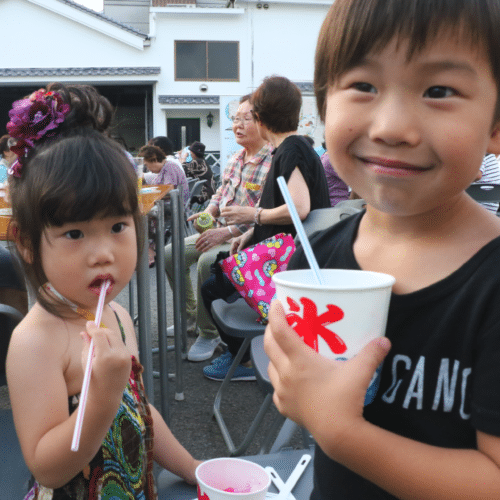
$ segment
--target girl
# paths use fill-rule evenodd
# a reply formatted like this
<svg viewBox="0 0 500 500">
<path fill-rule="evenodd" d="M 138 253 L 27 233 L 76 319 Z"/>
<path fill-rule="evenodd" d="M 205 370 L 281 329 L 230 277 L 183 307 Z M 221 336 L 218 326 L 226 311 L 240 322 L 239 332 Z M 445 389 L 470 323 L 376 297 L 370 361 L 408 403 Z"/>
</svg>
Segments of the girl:
<svg viewBox="0 0 500 500">
<path fill-rule="evenodd" d="M 9 181 L 17 248 L 37 301 L 13 334 L 7 359 L 7 377 L 15 423 L 25 460 L 34 477 L 34 484 L 26 499 L 44 499 L 157 498 L 153 475 L 153 460 L 191 483 L 195 482 L 195 469 L 198 464 L 174 437 L 157 411 L 146 402 L 133 323 L 127 311 L 112 301 L 129 281 L 135 269 L 141 233 L 135 174 L 129 161 L 120 147 L 102 133 L 111 121 L 112 106 L 91 87 L 51 85 L 16 103 L 10 112 L 9 133 L 18 140 L 15 149 L 19 159 L 13 164 Z M 73 453 L 70 448 L 88 350 L 92 338 L 96 346 L 79 451 Z M 106 280 L 110 282 L 100 328 L 93 321 L 101 284 Z"/>
</svg>

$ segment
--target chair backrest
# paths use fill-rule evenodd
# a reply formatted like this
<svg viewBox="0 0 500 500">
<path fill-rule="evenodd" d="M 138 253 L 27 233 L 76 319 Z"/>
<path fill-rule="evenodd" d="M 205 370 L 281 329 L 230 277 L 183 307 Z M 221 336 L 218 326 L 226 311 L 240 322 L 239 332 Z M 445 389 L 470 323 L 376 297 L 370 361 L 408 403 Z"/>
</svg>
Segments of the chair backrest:
<svg viewBox="0 0 500 500">
<path fill-rule="evenodd" d="M 338 206 L 319 209 L 311 211 L 303 222 L 304 229 L 307 236 L 311 236 L 315 232 L 328 228 L 340 221 L 342 219 L 360 211 L 361 209 L 354 206 L 346 205 L 340 207 Z M 297 237 L 294 241 L 298 242 Z M 358 201 L 357 199 L 352 201 Z"/>
<path fill-rule="evenodd" d="M 0 304 L 0 386 L 6 385 L 6 374 L 5 365 L 8 347 L 12 333 L 16 325 L 21 321 L 23 317 L 22 313 L 13 307 L 4 304 Z"/>
<path fill-rule="evenodd" d="M 478 202 L 500 202 L 500 184 L 478 183 L 469 186 L 466 191 L 472 198 Z"/>
<path fill-rule="evenodd" d="M 198 180 L 192 185 L 190 185 L 190 199 L 194 196 L 199 196 L 201 193 L 203 187 L 206 183 L 206 179 L 202 179 L 204 180 Z"/>
</svg>

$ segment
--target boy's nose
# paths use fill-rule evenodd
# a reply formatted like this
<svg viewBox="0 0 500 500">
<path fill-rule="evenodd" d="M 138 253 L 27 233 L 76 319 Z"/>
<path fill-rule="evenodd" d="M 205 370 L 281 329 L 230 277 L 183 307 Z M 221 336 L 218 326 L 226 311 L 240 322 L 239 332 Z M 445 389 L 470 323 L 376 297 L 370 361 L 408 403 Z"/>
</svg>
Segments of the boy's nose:
<svg viewBox="0 0 500 500">
<path fill-rule="evenodd" d="M 377 142 L 382 142 L 390 146 L 399 146 L 404 145 L 413 147 L 419 144 L 421 139 L 419 128 L 419 119 L 411 102 L 405 102 L 404 96 L 395 96 L 384 99 L 373 111 L 369 134 L 370 138 Z"/>
</svg>

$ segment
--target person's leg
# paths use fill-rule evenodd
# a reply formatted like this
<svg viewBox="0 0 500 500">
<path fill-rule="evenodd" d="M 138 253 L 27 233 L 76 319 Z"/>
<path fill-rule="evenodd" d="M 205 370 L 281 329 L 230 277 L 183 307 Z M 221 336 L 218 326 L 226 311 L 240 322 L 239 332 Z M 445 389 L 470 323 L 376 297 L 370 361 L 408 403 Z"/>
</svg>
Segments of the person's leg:
<svg viewBox="0 0 500 500">
<path fill-rule="evenodd" d="M 197 324 L 201 337 L 211 339 L 218 337 L 218 332 L 207 310 L 203 304 L 203 300 L 201 294 L 201 288 L 203 284 L 211 275 L 211 266 L 214 262 L 219 252 L 224 251 L 229 251 L 230 247 L 229 243 L 225 243 L 213 248 L 208 251 L 201 254 L 198 260 L 197 269 L 197 301 L 198 305 L 197 314 Z"/>
<path fill-rule="evenodd" d="M 185 276 L 186 298 L 186 307 L 187 329 L 190 332 L 195 332 L 196 324 L 196 300 L 195 298 L 189 270 L 192 264 L 194 264 L 198 259 L 200 254 L 195 247 L 195 243 L 199 235 L 195 234 L 184 239 L 185 253 Z M 165 247 L 165 268 L 168 280 L 171 287 L 173 290 L 173 268 L 172 247 L 171 243 Z"/>
<path fill-rule="evenodd" d="M 232 357 L 235 357 L 244 340 L 238 337 L 234 337 L 221 330 L 213 318 L 211 310 L 211 305 L 214 300 L 221 299 L 226 301 L 236 294 L 239 296 L 239 294 L 234 287 L 228 278 L 224 276 L 223 280 L 217 280 L 215 275 L 211 273 L 211 276 L 202 284 L 201 291 L 202 300 L 206 310 L 218 331 L 222 341 L 226 343 L 229 351 Z M 242 357 L 241 364 L 244 364 L 250 361 L 250 356 L 249 349 Z"/>
</svg>

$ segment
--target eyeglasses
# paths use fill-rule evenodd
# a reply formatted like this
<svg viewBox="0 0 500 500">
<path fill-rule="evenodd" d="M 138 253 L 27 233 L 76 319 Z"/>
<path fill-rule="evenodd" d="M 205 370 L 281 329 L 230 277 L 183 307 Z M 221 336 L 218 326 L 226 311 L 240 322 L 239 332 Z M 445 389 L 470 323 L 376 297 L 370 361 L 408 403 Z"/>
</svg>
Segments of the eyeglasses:
<svg viewBox="0 0 500 500">
<path fill-rule="evenodd" d="M 232 123 L 235 125 L 242 124 L 246 125 L 251 122 L 253 122 L 253 118 L 252 114 L 246 114 L 244 117 L 238 116 L 233 117 L 232 119 Z"/>
</svg>

